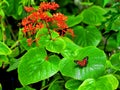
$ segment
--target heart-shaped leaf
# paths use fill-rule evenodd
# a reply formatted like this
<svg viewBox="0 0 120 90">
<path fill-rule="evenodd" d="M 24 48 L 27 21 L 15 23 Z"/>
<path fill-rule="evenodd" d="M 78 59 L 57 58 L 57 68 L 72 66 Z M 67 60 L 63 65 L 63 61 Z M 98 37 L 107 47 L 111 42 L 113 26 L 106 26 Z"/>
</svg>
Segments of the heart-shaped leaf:
<svg viewBox="0 0 120 90">
<path fill-rule="evenodd" d="M 48 89 L 46 90 L 64 90 L 64 86 L 63 82 L 61 82 L 57 77 L 50 85 Z"/>
<path fill-rule="evenodd" d="M 67 25 L 70 27 L 74 26 L 78 24 L 82 21 L 83 18 L 81 14 L 80 14 L 76 16 L 72 15 L 73 16 L 68 16 Z"/>
<path fill-rule="evenodd" d="M 52 52 L 59 53 L 61 52 L 65 49 L 66 45 L 64 40 L 60 37 L 56 38 L 52 40 L 50 40 L 46 46 L 46 48 L 47 50 Z"/>
<path fill-rule="evenodd" d="M 104 76 L 103 76 L 97 79 L 98 80 L 92 79 L 86 79 L 80 86 L 78 90 L 116 90 L 118 86 L 119 83 L 116 77 L 111 74 L 109 74 Z"/>
<path fill-rule="evenodd" d="M 112 51 L 118 48 L 119 46 L 118 42 L 114 39 L 114 35 L 113 37 L 111 36 L 107 41 L 106 51 Z"/>
<path fill-rule="evenodd" d="M 8 55 L 12 53 L 11 49 L 4 43 L 2 42 L 0 42 L 0 55 Z"/>
<path fill-rule="evenodd" d="M 34 47 L 36 47 L 36 43 L 34 41 L 31 45 L 31 46 L 28 45 L 27 38 L 22 38 L 20 41 L 21 46 L 25 47 L 24 48 L 24 49 L 28 50 Z"/>
<path fill-rule="evenodd" d="M 39 30 L 36 35 L 36 38 L 38 38 L 38 44 L 41 46 L 45 46 L 49 43 L 51 39 L 52 38 L 53 39 L 57 38 L 59 35 L 58 33 L 52 30 L 50 30 L 51 34 L 51 38 L 50 37 L 49 32 L 48 34 L 48 29 L 47 28 L 43 28 Z"/>
<path fill-rule="evenodd" d="M 87 24 L 94 25 L 100 24 L 104 19 L 103 15 L 106 13 L 104 9 L 99 6 L 93 6 L 89 8 L 84 10 L 82 13 L 83 18 L 83 22 Z"/>
<path fill-rule="evenodd" d="M 55 56 L 55 55 L 48 57 L 48 60 L 46 60 L 47 53 L 46 52 L 44 48 L 41 48 L 38 47 L 31 49 L 22 57 L 20 62 L 18 66 L 18 73 L 19 79 L 21 83 L 23 86 L 33 83 L 46 79 L 54 75 L 59 69 L 58 70 L 59 59 L 60 61 L 59 57 Z"/>
<path fill-rule="evenodd" d="M 48 29 L 47 28 L 43 28 L 39 30 L 36 35 L 36 38 L 38 38 L 38 42 L 40 46 L 46 46 L 46 45 L 50 39 L 50 35 L 48 35 Z"/>
<path fill-rule="evenodd" d="M 80 80 L 71 79 L 69 80 L 65 83 L 65 87 L 69 90 L 78 90 L 79 85 L 82 83 Z"/>
<path fill-rule="evenodd" d="M 75 38 L 74 36 L 73 41 L 77 44 L 81 46 L 97 46 L 98 45 L 102 38 L 101 34 L 95 26 L 89 26 L 85 28 L 84 28 L 81 26 L 77 26 L 74 28 Z"/>
<path fill-rule="evenodd" d="M 61 53 L 63 57 L 69 57 L 67 58 L 71 57 L 75 57 L 76 55 L 76 53 L 75 52 L 80 49 L 82 49 L 77 45 L 73 42 L 73 41 L 66 37 L 63 38 L 66 44 L 66 47 L 65 48 Z"/>
<path fill-rule="evenodd" d="M 118 54 L 114 54 L 110 57 L 110 61 L 113 66 L 118 70 L 120 70 L 120 53 L 116 53 Z"/>
<path fill-rule="evenodd" d="M 74 79 L 83 80 L 87 79 L 88 78 L 96 78 L 103 74 L 103 73 L 105 69 L 106 60 L 106 56 L 103 51 L 95 47 L 90 46 L 79 50 L 76 52 L 77 56 L 73 59 L 73 57 L 66 58 L 62 58 L 64 59 L 60 61 L 60 71 L 63 75 L 74 78 Z M 81 67 L 74 62 L 74 60 L 81 60 L 86 57 L 87 55 L 88 57 L 88 62 L 86 66 L 87 67 Z"/>
</svg>

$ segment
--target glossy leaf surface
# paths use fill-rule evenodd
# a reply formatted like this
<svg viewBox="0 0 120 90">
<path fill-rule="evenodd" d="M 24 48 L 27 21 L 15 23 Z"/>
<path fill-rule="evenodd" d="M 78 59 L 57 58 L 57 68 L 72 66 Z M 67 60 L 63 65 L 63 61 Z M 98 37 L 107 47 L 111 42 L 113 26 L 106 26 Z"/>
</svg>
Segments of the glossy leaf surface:
<svg viewBox="0 0 120 90">
<path fill-rule="evenodd" d="M 47 58 L 49 59 L 46 59 L 47 55 L 47 54 L 44 48 L 41 48 L 38 47 L 31 49 L 22 57 L 18 67 L 18 73 L 19 79 L 22 84 L 22 85 L 26 85 L 40 81 L 48 78 L 54 75 L 59 70 L 58 67 L 59 59 L 60 61 L 59 57 L 58 57 L 54 55 Z"/>
<path fill-rule="evenodd" d="M 62 58 L 64 59 L 60 61 L 60 70 L 63 75 L 74 78 L 74 79 L 83 80 L 87 79 L 88 78 L 96 78 L 103 74 L 103 73 L 105 69 L 106 60 L 106 56 L 103 51 L 97 48 L 93 47 L 89 46 L 91 47 L 88 47 L 81 49 L 77 51 L 76 52 L 77 56 L 76 54 L 76 57 Z M 88 62 L 86 66 L 87 67 L 82 67 L 82 68 L 73 61 L 76 60 L 81 60 L 85 57 L 87 56 L 89 57 Z"/>
</svg>

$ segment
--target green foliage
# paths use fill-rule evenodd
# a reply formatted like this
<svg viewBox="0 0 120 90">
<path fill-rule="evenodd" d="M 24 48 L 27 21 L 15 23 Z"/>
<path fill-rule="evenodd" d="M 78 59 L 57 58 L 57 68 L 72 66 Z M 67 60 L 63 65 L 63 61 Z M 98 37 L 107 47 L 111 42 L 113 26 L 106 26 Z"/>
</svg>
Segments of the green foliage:
<svg viewBox="0 0 120 90">
<path fill-rule="evenodd" d="M 68 80 L 65 84 L 65 87 L 70 90 L 74 90 L 72 89 L 77 90 L 79 86 L 82 82 L 78 80 L 72 79 Z"/>
<path fill-rule="evenodd" d="M 75 16 L 74 15 L 70 16 L 68 16 L 67 25 L 70 27 L 74 26 L 78 24 L 82 21 L 83 17 L 80 13 L 79 15 Z"/>
<path fill-rule="evenodd" d="M 0 67 L 2 67 L 3 62 L 5 64 L 9 64 L 9 61 L 7 57 L 3 55 L 0 55 Z"/>
<path fill-rule="evenodd" d="M 76 44 L 84 47 L 87 46 L 97 46 L 101 40 L 102 37 L 101 34 L 98 29 L 94 26 L 88 26 L 85 28 L 84 28 L 81 26 L 77 26 L 72 29 L 74 29 L 75 37 L 73 40 Z"/>
<path fill-rule="evenodd" d="M 20 88 L 18 88 L 14 89 L 17 90 L 36 90 L 32 88 L 31 88 L 28 86 Z"/>
<path fill-rule="evenodd" d="M 56 78 L 50 85 L 48 89 L 49 90 L 63 90 L 64 89 L 63 85 L 64 87 L 63 82 L 60 81 Z"/>
<path fill-rule="evenodd" d="M 14 0 L 16 1 L 12 0 L 9 0 L 7 1 L 8 5 L 6 4 L 3 9 L 4 9 L 4 11 L 6 15 L 14 17 L 16 19 L 22 19 L 25 15 L 25 11 L 23 10 L 23 6 L 24 5 L 20 4 L 20 0 Z"/>
<path fill-rule="evenodd" d="M 93 6 L 87 9 L 82 12 L 83 20 L 84 23 L 92 25 L 97 25 L 101 23 L 101 22 L 105 20 L 104 19 L 103 15 L 104 15 L 106 11 L 102 8 L 99 6 Z"/>
<path fill-rule="evenodd" d="M 0 55 L 7 55 L 11 54 L 12 51 L 11 50 L 5 43 L 1 42 L 0 43 Z"/>
<path fill-rule="evenodd" d="M 16 90 L 35 90 L 33 84 L 39 83 L 40 90 L 81 90 L 116 90 L 120 89 L 120 84 L 119 86 L 120 80 L 120 2 L 116 2 L 119 0 L 2 0 L 0 3 L 0 65 L 1 69 L 8 71 L 6 72 L 11 72 L 16 69 L 18 74 L 18 79 L 22 86 L 19 88 L 14 89 Z M 45 10 L 48 8 L 52 8 L 55 6 L 50 7 L 51 3 L 46 7 L 38 6 L 42 1 L 54 1 L 60 5 L 59 9 L 53 11 L 51 10 Z M 88 56 L 87 63 L 83 59 Z M 0 90 L 1 90 L 2 86 L 0 84 Z M 76 59 L 80 62 L 75 62 Z M 81 64 L 86 64 L 82 67 Z M 57 12 L 62 12 L 60 13 L 54 14 Z M 32 6 L 30 8 L 26 6 Z M 25 5 L 26 7 L 27 10 L 25 10 Z M 40 12 L 35 12 L 38 10 Z M 65 18 L 64 13 L 66 16 Z"/>
<path fill-rule="evenodd" d="M 120 64 L 119 66 L 120 62 L 119 64 L 120 60 L 120 53 L 116 53 L 118 54 L 114 54 L 110 57 L 110 61 L 113 66 L 118 70 L 120 69 Z"/>
<path fill-rule="evenodd" d="M 109 75 L 102 76 L 97 79 L 98 80 L 92 79 L 87 79 L 82 83 L 78 89 L 79 90 L 115 90 L 118 86 L 118 81 L 116 77 L 111 74 L 107 74 Z M 112 82 L 112 83 L 111 84 L 111 82 Z"/>
<path fill-rule="evenodd" d="M 33 83 L 38 82 L 38 81 L 46 79 L 50 77 L 56 73 L 57 73 L 58 69 L 59 57 L 55 56 L 55 55 L 48 57 L 48 59 L 49 61 L 46 60 L 47 55 L 45 49 L 43 48 L 37 48 L 39 47 L 31 49 L 21 58 L 21 61 L 18 67 L 19 80 L 21 81 L 22 85 L 25 85 L 23 86 Z M 31 56 L 35 56 L 33 57 L 31 59 Z"/>
<path fill-rule="evenodd" d="M 65 44 L 64 40 L 61 38 L 57 38 L 54 40 L 49 41 L 47 45 L 46 44 L 46 49 L 49 51 L 57 53 L 59 53 L 63 51 L 66 45 Z"/>
<path fill-rule="evenodd" d="M 64 59 L 60 61 L 60 71 L 63 75 L 71 77 L 75 79 L 82 80 L 84 80 L 88 78 L 96 78 L 103 74 L 103 73 L 105 69 L 105 63 L 106 57 L 104 53 L 105 52 L 103 52 L 100 50 L 94 47 L 88 47 L 81 49 L 76 52 L 76 56 L 75 57 L 63 58 Z M 74 63 L 74 60 L 81 60 L 85 57 L 87 56 L 89 57 L 87 66 L 82 68 L 81 68 L 78 66 L 76 65 L 78 64 Z"/>
<path fill-rule="evenodd" d="M 71 58 L 75 56 L 76 55 L 76 51 L 82 48 L 77 45 L 72 41 L 70 39 L 65 37 L 66 38 L 63 38 L 65 42 L 66 46 L 65 48 L 61 53 L 62 56 L 67 58 L 71 57 Z M 72 48 L 71 49 L 71 47 L 72 47 Z"/>
<path fill-rule="evenodd" d="M 110 3 L 115 0 L 89 0 L 92 1 L 96 4 L 101 6 L 104 7 L 109 3 Z"/>
</svg>

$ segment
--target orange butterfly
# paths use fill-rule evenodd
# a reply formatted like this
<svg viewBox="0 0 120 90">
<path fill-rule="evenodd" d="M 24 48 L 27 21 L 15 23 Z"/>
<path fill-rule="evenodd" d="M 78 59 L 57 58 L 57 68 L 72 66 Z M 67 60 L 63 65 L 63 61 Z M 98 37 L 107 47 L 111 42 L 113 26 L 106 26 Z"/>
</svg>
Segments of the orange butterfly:
<svg viewBox="0 0 120 90">
<path fill-rule="evenodd" d="M 86 56 L 82 61 L 78 60 L 74 60 L 75 63 L 81 67 L 85 67 L 87 65 L 88 61 L 88 56 Z"/>
</svg>

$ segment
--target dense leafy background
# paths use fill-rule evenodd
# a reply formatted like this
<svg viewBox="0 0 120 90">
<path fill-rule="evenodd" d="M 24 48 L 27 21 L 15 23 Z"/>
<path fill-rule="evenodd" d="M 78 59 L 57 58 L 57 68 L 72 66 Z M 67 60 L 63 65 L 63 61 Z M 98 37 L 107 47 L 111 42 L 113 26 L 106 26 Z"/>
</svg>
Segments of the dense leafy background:
<svg viewBox="0 0 120 90">
<path fill-rule="evenodd" d="M 1 0 L 0 3 L 0 68 L 1 66 L 0 73 L 0 89 L 7 90 L 23 90 L 46 90 L 44 89 L 53 90 L 67 90 L 65 89 L 72 90 L 119 90 L 120 88 L 119 82 L 120 82 L 120 0 Z M 22 32 L 23 27 L 21 25 L 21 20 L 29 14 L 24 10 L 24 6 L 32 6 L 37 9 L 39 4 L 43 1 L 47 1 L 49 2 L 54 1 L 60 5 L 59 9 L 53 12 L 49 12 L 49 15 L 56 12 L 60 12 L 68 17 L 66 22 L 69 27 L 73 29 L 74 33 L 74 37 L 69 33 L 65 33 L 65 35 L 61 36 L 53 30 L 54 27 L 50 28 L 50 32 L 53 39 L 50 39 L 50 36 L 48 32 L 48 28 L 43 28 L 37 32 L 37 34 L 31 38 L 36 38 L 40 37 L 36 45 L 35 41 L 31 46 L 28 46 L 27 39 Z M 74 62 L 74 60 L 78 60 L 83 61 L 81 60 L 87 56 L 88 56 L 88 62 L 85 67 L 81 67 Z"/>
</svg>

